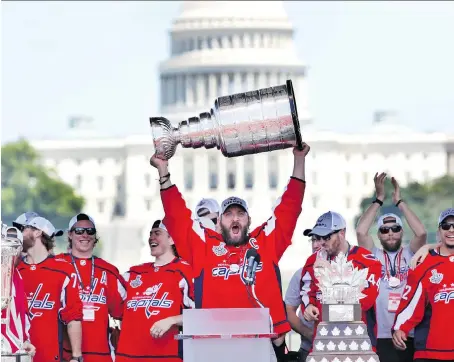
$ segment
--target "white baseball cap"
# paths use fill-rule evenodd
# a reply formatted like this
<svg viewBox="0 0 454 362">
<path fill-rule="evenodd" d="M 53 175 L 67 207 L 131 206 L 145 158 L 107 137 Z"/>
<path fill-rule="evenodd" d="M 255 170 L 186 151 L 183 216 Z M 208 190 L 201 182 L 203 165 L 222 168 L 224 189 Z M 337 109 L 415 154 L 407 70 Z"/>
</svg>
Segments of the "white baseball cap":
<svg viewBox="0 0 454 362">
<path fill-rule="evenodd" d="M 246 201 L 240 198 L 233 196 L 226 199 L 222 202 L 221 210 L 222 214 L 225 213 L 226 209 L 231 206 L 234 205 L 235 205 L 242 207 L 246 212 L 250 212 L 248 210 L 248 207 Z"/>
<path fill-rule="evenodd" d="M 328 211 L 320 216 L 317 220 L 316 224 L 312 229 L 307 235 L 308 236 L 316 235 L 319 236 L 325 236 L 334 232 L 335 231 L 341 230 L 346 228 L 346 224 L 345 220 L 338 212 Z"/>
<path fill-rule="evenodd" d="M 49 237 L 52 238 L 55 236 L 59 236 L 63 235 L 63 230 L 56 230 L 52 223 L 48 220 L 42 217 L 38 216 L 28 221 L 25 225 L 26 226 L 30 226 L 40 230 L 44 233 Z"/>
<path fill-rule="evenodd" d="M 84 213 L 79 213 L 70 220 L 68 230 L 71 230 L 73 227 L 78 221 L 87 220 L 91 222 L 96 229 L 96 226 L 93 218 L 88 215 Z"/>
<path fill-rule="evenodd" d="M 208 214 L 213 213 L 220 213 L 220 207 L 218 203 L 215 199 L 209 198 L 204 198 L 199 201 L 195 208 L 195 213 L 198 217 L 202 217 Z M 203 212 L 205 208 L 209 212 Z M 198 213 L 202 212 L 202 214 Z"/>
<path fill-rule="evenodd" d="M 403 227 L 403 224 L 401 218 L 395 214 L 391 213 L 387 213 L 380 216 L 377 222 L 377 227 L 379 228 L 383 226 L 384 224 L 389 223 L 395 223 L 402 227 Z M 389 221 L 385 222 L 385 219 L 390 219 Z"/>
<path fill-rule="evenodd" d="M 438 221 L 439 226 L 446 218 L 450 216 L 454 216 L 454 208 L 449 208 L 441 212 Z"/>
<path fill-rule="evenodd" d="M 34 218 L 40 216 L 35 212 L 26 212 L 18 216 L 14 222 L 12 222 L 13 226 L 20 229 L 23 226 L 27 224 L 27 222 Z"/>
</svg>

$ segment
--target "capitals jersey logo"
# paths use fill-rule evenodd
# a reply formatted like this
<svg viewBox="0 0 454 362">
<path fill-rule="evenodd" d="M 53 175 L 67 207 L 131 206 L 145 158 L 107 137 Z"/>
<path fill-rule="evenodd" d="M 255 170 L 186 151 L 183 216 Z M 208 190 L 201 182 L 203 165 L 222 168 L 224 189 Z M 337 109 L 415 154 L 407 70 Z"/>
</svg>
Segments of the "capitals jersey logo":
<svg viewBox="0 0 454 362">
<path fill-rule="evenodd" d="M 32 296 L 27 298 L 28 299 L 29 315 L 30 321 L 37 317 L 41 317 L 44 313 L 39 310 L 51 310 L 55 307 L 55 302 L 49 300 L 50 296 L 50 292 L 45 294 L 42 300 L 39 299 L 39 294 L 44 284 L 40 283 Z"/>
<path fill-rule="evenodd" d="M 107 299 L 105 295 L 105 289 L 101 287 L 101 291 L 97 294 L 88 292 L 84 292 L 82 291 L 79 293 L 81 301 L 85 303 L 107 304 Z M 98 283 L 98 278 L 94 279 L 93 287 L 93 291 L 96 290 L 96 287 Z"/>
<path fill-rule="evenodd" d="M 143 292 L 143 296 L 137 296 L 127 302 L 126 309 L 132 309 L 136 311 L 140 308 L 144 308 L 146 317 L 149 319 L 151 316 L 156 315 L 160 313 L 159 308 L 171 308 L 174 302 L 166 297 L 170 294 L 167 292 L 163 293 L 161 298 L 157 298 L 157 295 L 163 284 L 162 282 L 158 284 L 148 288 Z"/>
<path fill-rule="evenodd" d="M 229 280 L 230 276 L 234 276 L 239 275 L 242 281 L 246 284 L 247 268 L 247 262 L 245 257 L 244 257 L 242 265 L 232 269 L 232 265 L 220 264 L 216 267 L 212 269 L 212 277 L 220 277 L 225 280 Z M 256 268 L 256 272 L 260 272 L 263 268 L 263 264 L 261 261 Z"/>
</svg>

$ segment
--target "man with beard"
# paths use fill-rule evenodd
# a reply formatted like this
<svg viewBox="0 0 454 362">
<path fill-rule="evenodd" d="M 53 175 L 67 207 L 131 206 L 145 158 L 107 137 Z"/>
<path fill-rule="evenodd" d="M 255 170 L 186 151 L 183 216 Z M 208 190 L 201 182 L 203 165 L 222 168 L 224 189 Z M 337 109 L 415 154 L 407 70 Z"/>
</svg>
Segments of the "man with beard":
<svg viewBox="0 0 454 362">
<path fill-rule="evenodd" d="M 285 191 L 267 222 L 249 232 L 251 220 L 246 202 L 238 197 L 230 197 L 223 201 L 221 207 L 221 215 L 218 221 L 221 233 L 203 227 L 201 223 L 191 219 L 191 212 L 187 207 L 177 187 L 171 183 L 168 168 L 168 161 L 153 156 L 150 161 L 151 165 L 157 168 L 160 178 L 161 196 L 165 213 L 164 223 L 172 236 L 178 251 L 192 250 L 189 256 L 182 254 L 183 258 L 188 260 L 194 269 L 195 283 L 195 308 L 269 308 L 272 321 L 273 332 L 280 336 L 272 342 L 279 360 L 285 352 L 284 337 L 287 332 L 291 329 L 286 317 L 281 288 L 281 281 L 278 263 L 284 252 L 290 244 L 301 209 L 305 187 L 305 158 L 309 151 L 309 146 L 305 144 L 302 150 L 294 149 L 294 164 L 293 173 Z M 261 263 L 258 265 L 254 287 L 247 286 L 246 276 L 247 266 L 246 254 L 249 249 L 254 249 L 261 255 Z"/>
<path fill-rule="evenodd" d="M 62 348 L 61 341 L 62 324 L 66 324 L 72 349 L 72 355 L 69 362 L 79 362 L 83 361 L 81 350 L 82 329 L 81 325 L 82 315 L 82 303 L 79 297 L 77 278 L 73 266 L 62 259 L 58 259 L 50 253 L 54 245 L 54 237 L 63 233 L 60 229 L 58 232 L 49 220 L 38 216 L 27 221 L 22 227 L 23 239 L 23 249 L 27 254 L 19 264 L 17 268 L 23 277 L 24 287 L 28 300 L 30 323 L 30 338 L 36 347 L 36 354 L 33 361 L 38 362 L 60 361 Z"/>
<path fill-rule="evenodd" d="M 393 341 L 396 348 L 400 350 L 408 350 L 408 334 L 414 328 L 414 343 L 415 349 L 414 362 L 454 361 L 454 338 L 451 324 L 454 319 L 454 309 L 452 303 L 454 299 L 454 207 L 442 211 L 438 220 L 438 235 L 441 245 L 437 251 L 431 250 L 427 257 L 415 270 L 410 272 L 407 283 L 398 308 L 393 329 Z"/>
<path fill-rule="evenodd" d="M 308 258 L 301 274 L 301 287 L 303 317 L 308 321 L 316 321 L 313 331 L 316 331 L 318 323 L 322 318 L 321 314 L 322 310 L 319 296 L 321 293 L 315 273 L 315 269 L 319 266 L 323 266 L 326 262 L 332 260 L 341 253 L 347 256 L 347 261 L 351 261 L 353 266 L 359 270 L 368 268 L 367 279 L 368 285 L 360 292 L 365 295 L 360 301 L 363 322 L 367 325 L 368 332 L 373 348 L 376 349 L 376 335 L 371 320 L 375 312 L 374 307 L 379 288 L 381 264 L 367 249 L 352 245 L 346 240 L 346 223 L 344 218 L 338 212 L 328 211 L 320 216 L 312 230 L 308 235 L 322 241 L 321 250 Z"/>
<path fill-rule="evenodd" d="M 412 361 L 414 352 L 413 339 L 413 330 L 407 342 L 407 348 L 403 351 L 396 350 L 393 345 L 391 331 L 398 305 L 406 283 L 412 257 L 416 251 L 426 243 L 426 231 L 422 223 L 401 198 L 399 185 L 395 179 L 391 179 L 394 189 L 392 196 L 393 202 L 403 214 L 413 232 L 414 236 L 409 245 L 402 246 L 403 230 L 402 220 L 396 214 L 388 213 L 380 216 L 377 223 L 378 229 L 377 235 L 382 248 L 376 247 L 372 238 L 369 234 L 369 230 L 385 197 L 385 189 L 384 184 L 387 173 L 375 174 L 374 180 L 376 193 L 375 199 L 359 220 L 356 231 L 359 245 L 369 250 L 380 260 L 382 267 L 379 295 L 376 302 L 377 352 L 381 362 L 401 362 Z"/>
</svg>

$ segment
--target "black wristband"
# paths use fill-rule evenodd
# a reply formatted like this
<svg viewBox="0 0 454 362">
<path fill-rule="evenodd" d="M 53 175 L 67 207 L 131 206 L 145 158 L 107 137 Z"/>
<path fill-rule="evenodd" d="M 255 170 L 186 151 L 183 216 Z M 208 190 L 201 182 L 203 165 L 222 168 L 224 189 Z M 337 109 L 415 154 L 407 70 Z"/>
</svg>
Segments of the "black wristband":
<svg viewBox="0 0 454 362">
<path fill-rule="evenodd" d="M 398 207 L 398 205 L 402 202 L 404 201 L 401 199 L 394 205 L 397 207 Z"/>
<path fill-rule="evenodd" d="M 159 179 L 166 178 L 166 177 L 169 178 L 170 177 L 170 173 L 169 173 L 165 175 L 160 177 Z"/>
<path fill-rule="evenodd" d="M 377 198 L 374 199 L 372 203 L 376 203 L 380 205 L 381 206 L 383 206 L 383 201 L 382 201 Z"/>
</svg>

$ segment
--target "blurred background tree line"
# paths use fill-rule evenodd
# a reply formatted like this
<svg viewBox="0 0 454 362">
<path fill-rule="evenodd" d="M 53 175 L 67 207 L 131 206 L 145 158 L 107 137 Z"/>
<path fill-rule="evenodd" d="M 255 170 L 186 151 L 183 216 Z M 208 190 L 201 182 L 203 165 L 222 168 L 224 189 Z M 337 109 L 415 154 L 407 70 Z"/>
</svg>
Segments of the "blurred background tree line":
<svg viewBox="0 0 454 362">
<path fill-rule="evenodd" d="M 56 228 L 66 230 L 70 219 L 82 210 L 85 202 L 81 196 L 77 195 L 74 189 L 59 178 L 55 170 L 45 167 L 41 164 L 39 155 L 25 139 L 3 145 L 1 149 L 1 215 L 3 223 L 11 224 L 22 212 L 33 211 L 51 221 Z M 67 243 L 67 233 L 58 238 L 55 253 L 66 251 Z M 101 253 L 101 242 L 95 248 L 96 255 Z"/>
<path fill-rule="evenodd" d="M 435 243 L 437 240 L 436 234 L 438 227 L 438 218 L 441 211 L 454 206 L 454 177 L 446 175 L 423 184 L 415 182 L 410 183 L 405 187 L 401 187 L 401 197 L 420 219 L 426 228 L 427 232 L 427 243 Z M 383 206 L 380 209 L 380 215 L 388 213 L 393 213 L 401 217 L 404 224 L 404 242 L 409 242 L 413 236 L 413 234 L 401 212 L 392 202 L 392 195 L 393 187 L 389 177 L 385 182 L 385 189 L 386 195 Z M 361 216 L 375 198 L 375 190 L 371 196 L 362 200 L 360 206 L 360 214 L 356 217 L 355 226 Z M 372 235 L 376 235 L 378 230 L 375 223 L 370 231 Z M 374 242 L 379 242 L 375 236 Z"/>
</svg>

